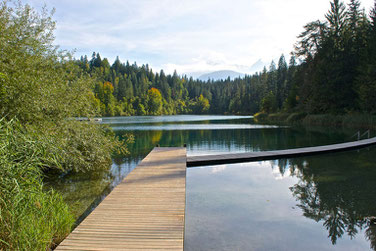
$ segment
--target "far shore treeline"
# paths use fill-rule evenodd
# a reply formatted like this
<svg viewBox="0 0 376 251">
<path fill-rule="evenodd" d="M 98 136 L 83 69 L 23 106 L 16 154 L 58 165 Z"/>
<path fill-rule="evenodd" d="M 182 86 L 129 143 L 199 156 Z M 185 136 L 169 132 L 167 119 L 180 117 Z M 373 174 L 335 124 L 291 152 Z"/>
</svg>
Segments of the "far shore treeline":
<svg viewBox="0 0 376 251">
<path fill-rule="evenodd" d="M 324 20 L 317 20 L 307 24 L 299 37 L 288 63 L 282 55 L 277 63 L 273 62 L 261 72 L 232 80 L 208 81 L 201 81 L 176 74 L 167 75 L 162 71 L 155 73 L 146 65 L 139 66 L 135 63 L 121 62 L 118 57 L 112 65 L 107 59 L 94 52 L 90 58 L 83 56 L 74 62 L 84 71 L 95 77 L 97 81 L 93 87 L 94 93 L 93 103 L 99 113 L 106 116 L 152 115 L 171 114 L 254 114 L 258 112 L 272 113 L 279 112 L 302 112 L 313 114 L 376 113 L 376 4 L 369 13 L 360 8 L 360 0 L 351 0 L 348 6 L 338 0 L 330 2 L 330 8 Z"/>
</svg>

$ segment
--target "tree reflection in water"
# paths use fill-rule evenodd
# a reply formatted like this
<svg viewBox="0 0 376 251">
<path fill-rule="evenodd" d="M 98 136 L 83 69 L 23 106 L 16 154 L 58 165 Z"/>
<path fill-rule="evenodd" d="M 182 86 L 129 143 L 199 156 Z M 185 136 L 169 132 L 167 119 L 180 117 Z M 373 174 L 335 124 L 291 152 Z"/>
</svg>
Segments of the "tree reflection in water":
<svg viewBox="0 0 376 251">
<path fill-rule="evenodd" d="M 358 151 L 311 157 L 277 161 L 280 174 L 297 176 L 300 180 L 297 184 L 290 188 L 295 198 L 299 202 L 298 206 L 302 209 L 305 217 L 321 222 L 326 229 L 333 244 L 345 234 L 353 238 L 361 231 L 365 229 L 366 238 L 370 241 L 372 249 L 376 250 L 376 230 L 374 225 L 370 224 L 369 218 L 376 215 L 376 188 L 376 169 L 371 162 L 376 153 L 376 148 Z M 181 146 L 186 142 L 190 148 L 205 149 L 227 149 L 231 151 L 238 148 L 242 148 L 246 151 L 260 151 L 317 145 L 336 143 L 345 137 L 340 133 L 325 134 L 320 131 L 312 131 L 285 129 L 281 128 L 277 130 L 256 130 L 251 133 L 247 130 L 236 130 L 236 134 L 233 130 L 175 131 L 135 131 L 131 132 L 137 139 L 130 147 L 133 158 L 143 158 L 157 143 L 163 146 Z M 119 130 L 119 134 L 124 133 Z"/>
<path fill-rule="evenodd" d="M 321 222 L 328 232 L 328 236 L 334 245 L 345 233 L 353 239 L 360 231 L 365 230 L 365 238 L 370 241 L 370 245 L 373 250 L 376 250 L 376 227 L 375 223 L 376 209 L 376 169 L 372 160 L 376 153 L 376 148 L 372 148 L 351 152 L 302 158 L 293 159 L 286 161 L 278 161 L 278 165 L 282 175 L 288 170 L 291 175 L 299 178 L 299 182 L 290 188 L 293 195 L 299 203 L 297 206 L 302 209 L 304 216 L 317 222 Z"/>
<path fill-rule="evenodd" d="M 372 225 L 371 223 L 365 233 L 366 235 L 367 240 L 370 241 L 370 245 L 373 250 L 376 250 L 376 226 L 373 222 Z"/>
</svg>

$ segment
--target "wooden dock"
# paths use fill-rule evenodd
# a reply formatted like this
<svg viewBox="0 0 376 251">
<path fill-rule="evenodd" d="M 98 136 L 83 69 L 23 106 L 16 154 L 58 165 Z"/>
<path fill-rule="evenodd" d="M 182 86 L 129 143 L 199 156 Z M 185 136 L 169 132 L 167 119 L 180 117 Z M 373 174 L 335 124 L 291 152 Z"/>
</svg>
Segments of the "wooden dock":
<svg viewBox="0 0 376 251">
<path fill-rule="evenodd" d="M 96 208 L 55 250 L 169 250 L 183 250 L 184 232 L 186 169 L 186 148 L 155 148 Z"/>
<path fill-rule="evenodd" d="M 281 158 L 287 158 L 303 156 L 336 152 L 355 149 L 361 148 L 369 146 L 376 144 L 376 137 L 373 138 L 338 144 L 329 145 L 313 147 L 300 148 L 284 150 L 269 151 L 259 152 L 241 153 L 229 154 L 213 155 L 195 156 L 191 156 L 187 158 L 187 167 L 203 166 L 236 163 L 269 160 Z"/>
</svg>

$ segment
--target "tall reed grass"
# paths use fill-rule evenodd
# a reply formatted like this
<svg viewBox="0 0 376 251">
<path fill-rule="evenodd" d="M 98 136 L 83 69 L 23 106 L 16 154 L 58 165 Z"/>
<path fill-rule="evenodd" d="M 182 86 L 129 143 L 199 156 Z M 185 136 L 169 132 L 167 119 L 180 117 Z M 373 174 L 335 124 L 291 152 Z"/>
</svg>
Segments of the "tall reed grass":
<svg viewBox="0 0 376 251">
<path fill-rule="evenodd" d="M 49 152 L 49 143 L 41 141 L 35 141 L 16 120 L 8 121 L 1 119 L 0 122 L 0 237 L 0 250 L 45 250 L 59 242 L 69 233 L 74 222 L 74 219 L 67 206 L 63 201 L 61 196 L 52 190 L 48 191 L 44 191 L 42 183 L 42 170 L 45 163 L 54 163 L 58 166 L 59 164 L 54 156 Z"/>
</svg>

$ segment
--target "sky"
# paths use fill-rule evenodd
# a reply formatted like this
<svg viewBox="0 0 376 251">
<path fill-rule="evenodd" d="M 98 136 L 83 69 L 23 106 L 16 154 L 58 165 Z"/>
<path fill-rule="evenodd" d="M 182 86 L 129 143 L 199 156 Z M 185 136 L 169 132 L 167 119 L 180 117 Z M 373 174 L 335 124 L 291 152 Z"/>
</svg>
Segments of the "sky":
<svg viewBox="0 0 376 251">
<path fill-rule="evenodd" d="M 56 12 L 53 17 L 57 24 L 55 43 L 62 49 L 74 50 L 76 59 L 85 54 L 90 58 L 93 52 L 99 52 L 102 58 L 107 57 L 111 64 L 117 55 L 122 62 L 137 62 L 138 65 L 147 64 L 155 71 L 163 70 L 168 73 L 172 73 L 175 69 L 180 74 L 185 74 L 197 76 L 203 73 L 221 70 L 230 70 L 250 74 L 255 63 L 260 60 L 268 66 L 272 60 L 277 60 L 283 54 L 288 58 L 298 35 L 303 31 L 303 26 L 307 23 L 318 19 L 322 20 L 330 7 L 330 0 L 105 0 L 21 0 L 39 10 L 45 3 L 48 9 L 55 8 Z M 362 6 L 368 14 L 374 0 L 362 0 Z"/>
</svg>

